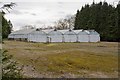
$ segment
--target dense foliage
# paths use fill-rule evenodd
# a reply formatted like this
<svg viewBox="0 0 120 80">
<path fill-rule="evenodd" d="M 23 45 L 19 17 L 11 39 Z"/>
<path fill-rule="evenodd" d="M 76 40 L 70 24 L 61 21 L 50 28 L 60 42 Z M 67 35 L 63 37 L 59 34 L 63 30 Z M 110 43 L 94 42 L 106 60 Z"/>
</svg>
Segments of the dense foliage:
<svg viewBox="0 0 120 80">
<path fill-rule="evenodd" d="M 13 8 L 12 7 L 16 4 L 11 2 L 10 4 L 5 4 L 1 7 L 0 8 L 0 35 L 3 35 L 2 36 L 2 38 L 7 38 L 9 34 L 10 34 L 12 29 L 12 25 L 10 19 L 8 22 L 5 18 L 4 16 L 7 12 L 11 13 L 10 12 L 9 10 Z M 1 34 L 1 33 L 2 33 L 2 34 Z"/>
<path fill-rule="evenodd" d="M 2 41 L 2 14 L 0 12 L 0 44 Z"/>
<path fill-rule="evenodd" d="M 7 55 L 6 52 L 8 51 L 5 50 L 0 51 L 2 52 L 2 77 L 3 79 L 10 78 L 21 78 L 22 77 L 21 73 L 22 69 L 16 66 L 17 64 L 17 62 L 16 62 L 11 59 L 13 57 L 11 55 Z"/>
<path fill-rule="evenodd" d="M 106 2 L 100 2 L 96 4 L 95 5 L 94 1 L 92 5 L 88 5 L 88 4 L 83 7 L 82 8 L 81 10 L 77 10 L 76 16 L 75 19 L 75 24 L 74 28 L 75 30 L 78 29 L 93 29 L 100 33 L 101 39 L 103 41 L 119 41 L 120 37 L 118 34 L 118 24 L 120 24 L 120 22 L 118 22 L 119 16 L 117 15 L 120 15 L 120 4 L 117 5 L 117 7 L 115 7 L 111 5 Z"/>
<path fill-rule="evenodd" d="M 4 15 L 2 15 L 1 19 L 2 17 L 2 38 L 7 38 L 10 33 L 11 33 L 12 27 L 11 21 L 7 21 L 4 17 Z"/>
</svg>

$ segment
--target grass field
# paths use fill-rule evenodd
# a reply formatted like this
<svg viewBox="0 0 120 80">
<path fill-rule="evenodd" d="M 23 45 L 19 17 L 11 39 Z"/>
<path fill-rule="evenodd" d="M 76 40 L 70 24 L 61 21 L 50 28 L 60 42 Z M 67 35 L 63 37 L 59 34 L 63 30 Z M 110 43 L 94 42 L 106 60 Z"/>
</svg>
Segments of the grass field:
<svg viewBox="0 0 120 80">
<path fill-rule="evenodd" d="M 23 73 L 25 77 L 45 77 L 49 78 L 53 77 L 56 78 L 61 77 L 65 77 L 70 78 L 79 77 L 84 78 L 82 77 L 91 78 L 114 78 L 118 77 L 118 43 L 114 42 L 108 42 L 90 43 L 52 43 L 48 44 L 42 43 L 34 43 L 15 41 L 9 41 L 5 40 L 2 48 L 8 50 L 7 54 L 13 55 L 13 60 L 17 60 L 15 61 L 19 62 L 19 66 L 23 66 Z"/>
</svg>

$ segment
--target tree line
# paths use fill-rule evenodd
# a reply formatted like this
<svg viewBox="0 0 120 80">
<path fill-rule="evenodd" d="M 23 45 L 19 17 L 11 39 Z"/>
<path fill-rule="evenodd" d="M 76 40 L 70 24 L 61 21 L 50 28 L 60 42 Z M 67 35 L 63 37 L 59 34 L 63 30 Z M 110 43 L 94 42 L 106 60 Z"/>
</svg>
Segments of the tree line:
<svg viewBox="0 0 120 80">
<path fill-rule="evenodd" d="M 92 29 L 96 30 L 99 34 L 100 32 L 101 40 L 104 41 L 120 41 L 120 37 L 118 33 L 119 32 L 118 28 L 119 30 L 118 26 L 120 23 L 120 18 L 119 20 L 120 12 L 120 4 L 117 4 L 117 7 L 114 7 L 113 5 L 106 3 L 108 2 L 104 2 L 94 3 L 94 1 L 91 5 L 87 4 L 83 7 L 82 6 L 81 10 L 77 10 L 76 16 L 75 19 L 74 28 L 75 30 L 80 29 L 88 29 L 86 30 Z"/>
</svg>

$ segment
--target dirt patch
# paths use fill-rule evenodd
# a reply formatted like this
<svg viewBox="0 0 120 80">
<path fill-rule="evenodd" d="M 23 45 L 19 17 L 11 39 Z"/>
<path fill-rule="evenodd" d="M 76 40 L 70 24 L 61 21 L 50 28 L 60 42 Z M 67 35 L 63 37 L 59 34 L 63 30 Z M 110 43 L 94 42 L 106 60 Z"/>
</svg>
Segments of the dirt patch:
<svg viewBox="0 0 120 80">
<path fill-rule="evenodd" d="M 25 65 L 23 68 L 23 75 L 31 78 L 43 78 L 45 76 L 41 74 L 36 71 L 34 66 L 30 65 Z"/>
</svg>

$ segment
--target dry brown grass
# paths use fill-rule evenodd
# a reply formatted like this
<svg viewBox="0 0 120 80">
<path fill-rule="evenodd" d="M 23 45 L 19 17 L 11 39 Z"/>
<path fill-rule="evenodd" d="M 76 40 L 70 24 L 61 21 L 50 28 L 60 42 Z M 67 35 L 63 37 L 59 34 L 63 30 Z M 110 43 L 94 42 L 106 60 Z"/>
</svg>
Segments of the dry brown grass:
<svg viewBox="0 0 120 80">
<path fill-rule="evenodd" d="M 91 43 L 52 43 L 48 44 L 42 43 L 33 43 L 14 41 L 7 41 L 7 39 L 3 45 L 3 48 L 8 50 L 8 54 L 13 55 L 13 59 L 17 60 L 20 64 L 25 65 L 32 65 L 39 74 L 43 74 L 41 75 L 43 76 L 39 75 L 36 77 L 99 77 L 117 77 L 118 65 L 118 43 L 114 42 L 109 42 Z"/>
</svg>

